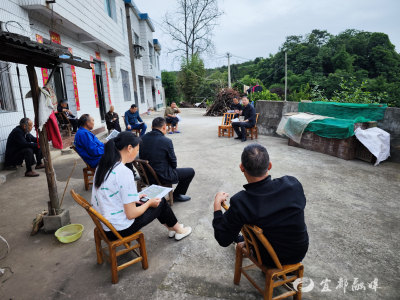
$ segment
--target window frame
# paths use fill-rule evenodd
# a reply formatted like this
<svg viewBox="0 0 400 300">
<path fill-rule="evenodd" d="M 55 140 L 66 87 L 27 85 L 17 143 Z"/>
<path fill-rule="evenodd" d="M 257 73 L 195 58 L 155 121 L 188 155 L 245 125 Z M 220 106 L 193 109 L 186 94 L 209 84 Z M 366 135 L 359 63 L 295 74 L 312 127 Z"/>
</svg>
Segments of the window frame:
<svg viewBox="0 0 400 300">
<path fill-rule="evenodd" d="M 17 106 L 16 99 L 14 93 L 10 71 L 11 67 L 12 67 L 11 63 L 0 61 L 0 70 L 5 70 L 1 72 L 0 73 L 0 95 L 4 95 L 0 97 L 0 99 L 4 99 L 6 101 L 3 101 L 4 105 L 0 100 L 0 113 L 16 112 L 18 111 Z M 7 69 L 7 64 L 9 64 L 8 68 Z"/>
</svg>

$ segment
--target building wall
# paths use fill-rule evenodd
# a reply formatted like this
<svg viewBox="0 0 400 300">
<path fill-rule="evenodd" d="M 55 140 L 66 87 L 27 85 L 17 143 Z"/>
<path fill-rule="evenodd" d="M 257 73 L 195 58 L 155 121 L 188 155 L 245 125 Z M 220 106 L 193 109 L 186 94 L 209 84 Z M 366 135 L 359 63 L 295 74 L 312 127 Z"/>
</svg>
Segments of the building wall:
<svg viewBox="0 0 400 300">
<path fill-rule="evenodd" d="M 110 45 L 124 55 L 120 56 L 109 54 L 107 50 L 95 43 L 79 43 L 79 35 L 56 21 L 52 26 L 50 19 L 39 11 L 24 8 L 19 5 L 38 5 L 45 1 L 39 0 L 0 0 L 0 22 L 15 21 L 22 25 L 23 29 L 14 23 L 9 23 L 8 30 L 12 32 L 24 35 L 36 41 L 36 34 L 40 35 L 45 39 L 50 39 L 49 29 L 60 35 L 62 46 L 71 47 L 74 55 L 89 60 L 91 55 L 95 59 L 95 52 L 100 52 L 101 61 L 107 63 L 111 102 L 117 112 L 122 116 L 134 102 L 134 92 L 127 32 L 125 5 L 124 0 L 115 0 L 115 18 L 110 18 L 105 11 L 103 1 L 83 1 L 76 7 L 76 0 L 68 0 L 58 1 L 54 6 L 54 12 L 79 26 L 83 26 L 84 30 L 103 43 Z M 138 74 L 143 76 L 146 68 L 149 75 L 148 41 L 153 39 L 152 31 L 145 20 L 140 20 L 135 13 L 131 12 L 132 29 L 139 35 L 140 42 L 148 51 L 144 50 L 142 59 L 135 60 L 136 78 L 140 114 L 146 112 L 148 107 L 153 107 L 151 90 L 152 84 L 151 80 L 145 80 L 145 103 L 141 103 Z M 87 113 L 94 117 L 96 126 L 102 126 L 99 108 L 96 108 L 92 71 L 75 67 L 80 105 L 80 111 L 77 111 L 77 116 Z M 12 129 L 16 127 L 23 116 L 22 104 L 16 72 L 16 64 L 11 64 L 10 73 L 13 92 L 17 108 L 17 112 L 10 112 L 0 113 L 0 163 L 4 162 L 4 157 L 7 138 Z M 131 102 L 124 101 L 121 69 L 128 72 L 131 97 Z M 29 91 L 30 87 L 25 65 L 19 65 L 23 96 Z M 34 119 L 32 99 L 24 99 L 27 118 Z M 41 69 L 36 67 L 39 85 L 43 84 Z M 108 108 L 109 97 L 106 90 L 107 82 L 103 80 L 105 91 L 105 103 Z M 159 97 L 157 89 L 156 91 L 157 102 Z M 114 70 L 111 78 L 110 68 Z M 37 135 L 33 130 L 32 134 Z"/>
</svg>

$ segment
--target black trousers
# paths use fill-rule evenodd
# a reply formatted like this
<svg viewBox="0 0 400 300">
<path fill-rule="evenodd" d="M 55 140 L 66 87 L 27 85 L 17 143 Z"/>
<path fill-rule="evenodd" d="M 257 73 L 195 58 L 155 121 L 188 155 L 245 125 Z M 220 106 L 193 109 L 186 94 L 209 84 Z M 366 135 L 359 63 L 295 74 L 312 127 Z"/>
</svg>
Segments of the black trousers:
<svg viewBox="0 0 400 300">
<path fill-rule="evenodd" d="M 22 159 L 25 160 L 26 168 L 26 172 L 31 172 L 32 170 L 32 165 L 38 165 L 42 164 L 42 156 L 41 149 L 38 149 L 26 148 L 15 152 L 11 158 L 13 161 L 17 161 Z M 34 155 L 36 156 L 36 161 L 34 156 Z"/>
<path fill-rule="evenodd" d="M 121 132 L 121 129 L 118 118 L 117 120 L 116 120 L 113 122 L 106 122 L 107 124 L 107 129 L 112 130 L 110 129 L 114 129 L 120 132 Z"/>
<path fill-rule="evenodd" d="M 177 168 L 176 171 L 178 175 L 178 180 L 179 182 L 174 191 L 174 196 L 183 195 L 185 195 L 187 191 L 189 186 L 195 175 L 195 172 L 193 168 Z"/>
<path fill-rule="evenodd" d="M 176 126 L 179 121 L 177 117 L 171 118 L 173 117 L 167 117 L 166 120 L 167 123 L 171 123 L 171 126 L 174 127 Z"/>
<path fill-rule="evenodd" d="M 159 205 L 159 206 L 155 208 L 151 207 L 146 210 L 140 217 L 136 218 L 133 224 L 128 228 L 118 232 L 122 237 L 126 237 L 131 235 L 135 233 L 145 226 L 149 224 L 157 218 L 161 224 L 165 224 L 169 227 L 173 227 L 178 221 L 171 208 L 163 197 L 162 200 Z M 107 238 L 114 240 L 118 238 L 110 231 L 105 231 Z"/>
<path fill-rule="evenodd" d="M 234 122 L 233 121 L 232 126 L 236 133 L 238 137 L 240 137 L 243 139 L 247 138 L 246 137 L 246 128 L 250 128 L 254 127 L 254 124 L 249 122 Z M 240 131 L 239 129 L 240 126 Z"/>
<path fill-rule="evenodd" d="M 133 166 L 133 165 L 132 161 L 131 163 L 126 163 L 125 166 L 130 169 L 133 173 L 134 176 L 136 176 L 136 174 L 135 170 Z"/>
<path fill-rule="evenodd" d="M 76 132 L 78 127 L 78 120 L 76 119 L 69 119 L 70 122 L 73 127 L 73 132 Z"/>
</svg>

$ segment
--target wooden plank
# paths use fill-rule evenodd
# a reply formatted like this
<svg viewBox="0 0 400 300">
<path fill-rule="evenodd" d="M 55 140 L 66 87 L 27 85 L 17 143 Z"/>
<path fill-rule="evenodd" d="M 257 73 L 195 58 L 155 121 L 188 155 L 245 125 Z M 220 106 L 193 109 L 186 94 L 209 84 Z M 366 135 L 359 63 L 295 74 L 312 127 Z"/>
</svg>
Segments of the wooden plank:
<svg viewBox="0 0 400 300">
<path fill-rule="evenodd" d="M 58 214 L 60 209 L 60 205 L 59 201 L 57 187 L 54 172 L 52 164 L 51 157 L 47 135 L 46 129 L 44 126 L 41 130 L 37 127 L 38 123 L 38 115 L 39 93 L 39 89 L 38 82 L 35 69 L 32 65 L 28 65 L 27 69 L 32 95 L 32 99 L 34 108 L 35 118 L 34 122 L 37 129 L 38 128 L 39 136 L 40 147 L 42 152 L 43 159 L 45 167 L 45 172 L 46 174 L 50 200 L 52 208 L 56 210 L 56 214 Z M 52 215 L 53 213 L 51 210 L 48 215 Z"/>
<path fill-rule="evenodd" d="M 117 267 L 117 271 L 119 271 L 129 266 L 142 261 L 143 259 L 143 257 L 140 257 L 136 258 L 132 260 Z"/>
<path fill-rule="evenodd" d="M 294 291 L 290 292 L 287 292 L 278 296 L 273 298 L 272 300 L 279 300 L 287 298 L 296 294 L 296 292 Z"/>
</svg>

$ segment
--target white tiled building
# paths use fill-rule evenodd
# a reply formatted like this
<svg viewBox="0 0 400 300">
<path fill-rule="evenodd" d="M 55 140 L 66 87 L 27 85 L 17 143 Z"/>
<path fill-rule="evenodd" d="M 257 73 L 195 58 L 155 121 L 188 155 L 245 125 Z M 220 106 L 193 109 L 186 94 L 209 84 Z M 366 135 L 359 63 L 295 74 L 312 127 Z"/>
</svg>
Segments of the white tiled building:
<svg viewBox="0 0 400 300">
<path fill-rule="evenodd" d="M 92 58 L 95 63 L 94 71 L 75 67 L 76 81 L 73 77 L 70 65 L 62 65 L 56 72 L 52 83 L 58 98 L 68 98 L 70 110 L 78 116 L 88 113 L 94 117 L 96 126 L 104 126 L 104 114 L 111 104 L 115 106 L 115 110 L 122 116 L 131 104 L 137 104 L 141 114 L 146 113 L 149 108 L 159 108 L 163 106 L 160 64 L 161 45 L 153 36 L 155 29 L 148 15 L 140 12 L 132 0 L 57 0 L 52 5 L 45 0 L 0 0 L 0 19 L 2 30 L 25 35 L 36 41 L 42 39 L 44 43 L 62 43 L 58 46 L 71 48 L 73 55 L 88 60 Z M 16 64 L 0 62 L 0 135 L 0 165 L 4 160 L 7 136 L 23 116 L 21 99 L 16 71 Z M 23 96 L 30 90 L 25 64 L 19 65 Z M 138 59 L 133 59 L 136 73 L 133 79 L 130 49 L 134 44 L 140 44 L 144 50 L 136 50 L 142 57 Z M 24 100 L 28 118 L 33 118 L 32 98 Z M 37 68 L 39 85 L 43 85 L 43 70 Z M 131 27 L 132 45 L 130 41 L 128 27 Z M 136 97 L 134 91 L 134 83 L 137 90 Z M 47 75 L 51 74 L 49 69 Z"/>
</svg>

